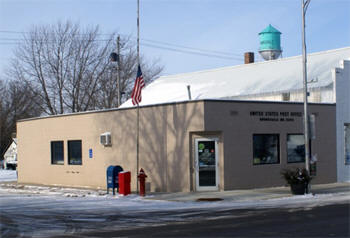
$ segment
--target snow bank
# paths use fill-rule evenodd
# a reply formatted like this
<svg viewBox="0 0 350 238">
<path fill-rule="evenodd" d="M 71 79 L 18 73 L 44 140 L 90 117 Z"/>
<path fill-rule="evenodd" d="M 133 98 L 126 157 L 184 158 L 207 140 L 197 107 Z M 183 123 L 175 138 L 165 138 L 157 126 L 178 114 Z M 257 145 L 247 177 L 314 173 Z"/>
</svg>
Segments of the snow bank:
<svg viewBox="0 0 350 238">
<path fill-rule="evenodd" d="M 1 168 L 0 173 L 0 182 L 13 181 L 17 181 L 17 175 L 16 170 L 2 170 Z"/>
<path fill-rule="evenodd" d="M 194 201 L 179 202 L 162 200 L 148 199 L 153 196 L 146 196 L 146 198 L 133 194 L 127 196 L 107 194 L 105 190 L 93 190 L 55 187 L 35 186 L 29 185 L 5 184 L 0 185 L 0 193 L 3 197 L 0 202 L 6 202 L 6 197 L 10 197 L 9 201 L 15 199 L 21 200 L 34 199 L 38 198 L 56 201 L 61 201 L 67 204 L 74 204 L 78 203 L 93 207 L 97 209 L 114 208 L 118 207 L 124 210 L 137 212 L 150 211 L 188 209 L 206 208 L 209 209 L 237 209 L 248 208 L 252 209 L 275 208 L 311 208 L 317 206 L 322 206 L 330 204 L 343 203 L 350 200 L 350 192 L 329 193 L 325 194 L 291 196 L 287 193 L 285 197 L 275 198 L 271 198 L 260 196 L 245 197 L 244 200 L 234 196 L 218 202 L 198 202 Z"/>
<path fill-rule="evenodd" d="M 244 200 L 227 200 L 216 202 L 197 202 L 193 201 L 179 202 L 147 199 L 133 194 L 129 196 L 114 196 L 103 191 L 90 191 L 82 189 L 76 189 L 53 187 L 31 186 L 13 184 L 1 184 L 0 189 L 0 210 L 12 214 L 11 218 L 17 222 L 18 226 L 9 225 L 2 230 L 8 231 L 14 227 L 19 236 L 34 237 L 54 237 L 65 232 L 68 236 L 77 231 L 84 232 L 90 229 L 107 230 L 119 230 L 127 228 L 144 227 L 166 224 L 170 222 L 182 222 L 195 219 L 201 219 L 211 212 L 223 212 L 215 216 L 207 219 L 217 219 L 224 218 L 231 214 L 235 216 L 231 209 L 254 209 L 277 208 L 286 208 L 290 211 L 299 210 L 309 210 L 316 206 L 339 203 L 347 203 L 350 199 L 350 193 L 339 193 L 312 195 L 289 196 L 275 199 L 258 199 L 254 196 Z"/>
</svg>

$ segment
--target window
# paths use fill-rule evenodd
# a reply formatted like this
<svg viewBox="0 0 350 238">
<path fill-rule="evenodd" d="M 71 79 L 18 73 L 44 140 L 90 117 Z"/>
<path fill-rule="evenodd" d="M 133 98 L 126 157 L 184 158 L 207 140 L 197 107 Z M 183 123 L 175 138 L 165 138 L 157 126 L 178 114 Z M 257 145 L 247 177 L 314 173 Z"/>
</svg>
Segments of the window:
<svg viewBox="0 0 350 238">
<path fill-rule="evenodd" d="M 287 137 L 287 162 L 290 163 L 305 162 L 305 144 L 304 135 L 302 134 L 288 134 Z"/>
<path fill-rule="evenodd" d="M 68 141 L 68 164 L 73 165 L 82 165 L 82 145 L 81 140 L 74 140 L 72 141 Z"/>
<path fill-rule="evenodd" d="M 63 141 L 52 141 L 51 144 L 51 164 L 56 164 L 63 165 L 64 163 L 64 148 Z"/>
<path fill-rule="evenodd" d="M 253 137 L 253 163 L 254 165 L 265 164 L 274 164 L 279 163 L 279 135 L 277 134 L 254 134 Z"/>
<path fill-rule="evenodd" d="M 345 125 L 344 123 L 344 143 L 345 161 L 345 165 L 350 165 L 350 123 L 346 123 Z"/>
</svg>

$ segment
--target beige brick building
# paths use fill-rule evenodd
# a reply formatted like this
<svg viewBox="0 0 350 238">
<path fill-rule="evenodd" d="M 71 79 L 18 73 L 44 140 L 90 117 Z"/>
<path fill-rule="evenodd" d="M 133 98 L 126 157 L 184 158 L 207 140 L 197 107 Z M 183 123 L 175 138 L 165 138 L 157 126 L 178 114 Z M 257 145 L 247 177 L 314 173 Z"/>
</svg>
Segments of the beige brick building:
<svg viewBox="0 0 350 238">
<path fill-rule="evenodd" d="M 303 107 L 302 103 L 216 100 L 197 100 L 145 106 L 140 107 L 140 140 L 139 163 L 148 176 L 147 185 L 150 191 L 174 192 L 179 191 L 223 190 L 266 187 L 284 185 L 285 181 L 281 178 L 280 171 L 288 167 L 304 167 L 303 156 L 302 117 Z M 132 174 L 132 190 L 136 191 L 136 142 L 137 108 L 124 108 L 120 109 L 79 113 L 22 120 L 17 123 L 18 149 L 18 182 L 23 183 L 99 188 L 106 188 L 106 170 L 109 165 L 119 165 Z M 328 183 L 335 182 L 337 178 L 336 155 L 336 104 L 310 104 L 310 110 L 316 117 L 316 139 L 311 141 L 311 154 L 318 154 L 317 175 L 312 183 Z M 100 136 L 106 132 L 111 134 L 111 145 L 106 146 L 100 143 Z"/>
</svg>

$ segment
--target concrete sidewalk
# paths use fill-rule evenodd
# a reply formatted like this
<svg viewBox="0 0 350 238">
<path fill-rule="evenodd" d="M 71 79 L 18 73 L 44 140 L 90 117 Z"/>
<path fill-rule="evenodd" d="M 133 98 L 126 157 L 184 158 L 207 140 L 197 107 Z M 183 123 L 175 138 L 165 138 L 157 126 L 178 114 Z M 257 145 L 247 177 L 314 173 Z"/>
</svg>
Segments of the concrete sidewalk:
<svg viewBox="0 0 350 238">
<path fill-rule="evenodd" d="M 177 201 L 181 202 L 190 201 L 218 201 L 222 200 L 229 201 L 245 201 L 264 200 L 278 198 L 289 197 L 293 196 L 290 191 L 290 187 L 274 187 L 272 188 L 251 189 L 241 190 L 222 191 L 206 192 L 190 192 L 168 193 L 151 193 L 147 194 L 146 198 L 149 199 L 160 200 Z M 334 183 L 330 184 L 323 184 L 311 185 L 311 193 L 315 194 L 319 194 L 350 193 L 350 183 Z"/>
</svg>

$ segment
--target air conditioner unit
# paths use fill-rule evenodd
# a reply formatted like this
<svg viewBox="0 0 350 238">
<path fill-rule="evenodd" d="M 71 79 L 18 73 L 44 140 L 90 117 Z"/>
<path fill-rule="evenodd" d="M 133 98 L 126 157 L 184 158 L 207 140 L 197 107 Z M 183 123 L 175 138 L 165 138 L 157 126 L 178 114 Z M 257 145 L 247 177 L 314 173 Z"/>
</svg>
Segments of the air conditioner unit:
<svg viewBox="0 0 350 238">
<path fill-rule="evenodd" d="M 100 143 L 105 146 L 110 146 L 112 145 L 111 140 L 111 134 L 110 132 L 106 132 L 100 135 Z"/>
</svg>

